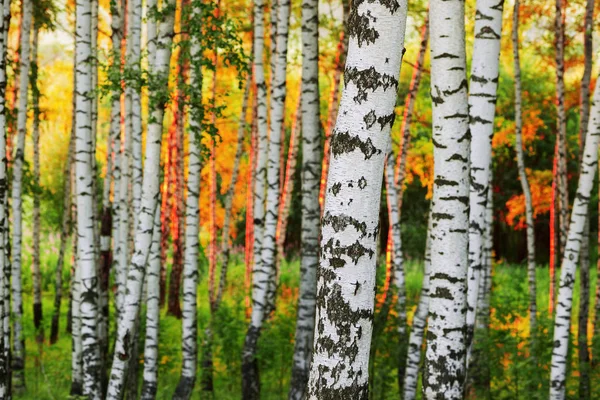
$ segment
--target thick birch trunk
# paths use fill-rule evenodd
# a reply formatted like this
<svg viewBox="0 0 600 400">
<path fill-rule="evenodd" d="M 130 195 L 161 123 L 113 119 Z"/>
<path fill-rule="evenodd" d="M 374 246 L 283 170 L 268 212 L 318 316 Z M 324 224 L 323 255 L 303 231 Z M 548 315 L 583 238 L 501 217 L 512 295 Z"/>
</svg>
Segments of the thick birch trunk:
<svg viewBox="0 0 600 400">
<path fill-rule="evenodd" d="M 321 137 L 319 77 L 318 62 L 319 48 L 318 43 L 319 33 L 318 0 L 303 0 L 302 5 L 302 90 L 301 94 L 302 160 L 302 231 L 301 236 L 302 244 L 301 251 L 300 282 L 293 365 L 289 396 L 289 400 L 300 400 L 306 397 L 312 354 L 314 334 L 316 305 L 316 285 L 317 277 L 320 225 L 320 214 L 319 195 L 321 172 Z M 291 199 L 291 191 L 287 197 Z"/>
<path fill-rule="evenodd" d="M 174 19 L 173 12 L 174 4 L 172 0 L 163 5 L 158 33 L 156 58 L 149 87 L 153 107 L 149 122 L 146 144 L 146 160 L 144 164 L 144 175 L 142 197 L 135 238 L 134 250 L 127 276 L 127 291 L 123 304 L 122 314 L 119 319 L 115 351 L 107 394 L 107 399 L 118 399 L 122 396 L 124 389 L 123 385 L 134 339 L 141 298 L 141 288 L 144 278 L 146 264 L 150 251 L 155 211 L 159 190 L 160 145 L 161 145 L 164 107 L 169 95 L 165 90 L 170 68 L 170 61 Z"/>
<path fill-rule="evenodd" d="M 597 152 L 600 133 L 600 80 L 597 81 L 592 103 L 587 135 L 580 173 L 577 193 L 573 207 L 569 229 L 569 235 L 562 262 L 561 275 L 555 318 L 554 339 L 554 346 L 552 354 L 550 400 L 565 400 L 567 355 L 569 345 L 570 323 L 576 267 L 580 252 L 581 239 L 588 214 L 590 194 L 596 172 L 598 156 Z"/>
<path fill-rule="evenodd" d="M 24 373 L 25 355 L 22 320 L 23 314 L 22 285 L 21 275 L 22 271 L 21 259 L 22 245 L 22 195 L 23 189 L 22 185 L 25 148 L 25 141 L 27 126 L 27 113 L 30 63 L 30 43 L 33 5 L 31 0 L 22 0 L 22 27 L 20 41 L 19 99 L 17 122 L 17 144 L 13 167 L 13 179 L 11 191 L 12 203 L 12 219 L 13 223 L 12 238 L 12 285 L 13 341 L 12 366 L 14 377 L 14 390 L 19 391 L 25 387 L 25 377 Z"/>
<path fill-rule="evenodd" d="M 335 128 L 331 140 L 331 154 L 322 224 L 320 261 L 317 276 L 317 292 L 313 358 L 310 371 L 308 391 L 308 399 L 335 398 L 368 399 L 368 366 L 374 308 L 375 272 L 381 191 L 385 157 L 390 141 L 389 135 L 394 119 L 398 80 L 403 51 L 407 12 L 407 2 L 374 2 L 353 2 L 348 22 L 349 48 L 345 71 L 345 85 Z"/>
<path fill-rule="evenodd" d="M 408 341 L 408 347 L 406 359 L 406 370 L 404 378 L 403 397 L 404 400 L 412 400 L 416 399 L 417 393 L 417 386 L 421 360 L 421 355 L 425 330 L 427 322 L 429 303 L 429 277 L 431 265 L 431 239 L 430 232 L 432 228 L 432 220 L 430 215 L 429 219 L 424 262 L 424 269 L 423 282 L 420 294 L 418 306 L 413 317 L 413 320 Z"/>
<path fill-rule="evenodd" d="M 492 160 L 492 139 L 494 131 L 494 123 L 499 71 L 500 39 L 501 37 L 503 4 L 493 0 L 478 0 L 476 5 L 475 34 L 469 90 L 469 128 L 471 133 L 470 160 L 469 221 L 469 259 L 467 305 L 467 352 L 471 353 L 471 346 L 474 333 L 480 277 L 481 277 L 483 240 L 485 229 L 485 217 L 489 172 Z"/>
<path fill-rule="evenodd" d="M 529 312 L 531 337 L 534 338 L 536 330 L 536 320 L 537 304 L 535 252 L 535 240 L 532 197 L 524 163 L 524 156 L 522 140 L 522 101 L 521 78 L 521 72 L 519 52 L 519 9 L 520 1 L 516 0 L 513 13 L 513 27 L 512 36 L 514 60 L 515 82 L 515 149 L 517 156 L 517 161 L 519 177 L 525 200 L 527 245 L 527 264 L 529 287 Z"/>
<path fill-rule="evenodd" d="M 93 181 L 95 177 L 92 166 L 94 154 L 91 124 L 92 96 L 91 34 L 90 7 L 90 1 L 78 0 L 76 4 L 76 41 L 75 45 L 76 59 L 76 98 L 75 121 L 76 126 L 75 155 L 74 162 L 76 178 L 77 208 L 77 234 L 78 268 L 80 276 L 80 290 L 81 300 L 80 307 L 83 371 L 83 395 L 91 399 L 101 399 L 101 387 L 99 377 L 99 370 L 100 364 L 97 331 L 98 305 L 98 284 L 96 266 L 96 253 L 94 210 Z"/>
<path fill-rule="evenodd" d="M 465 374 L 467 289 L 469 209 L 469 143 L 470 139 L 466 71 L 464 13 L 464 2 L 433 0 L 430 5 L 431 53 L 431 96 L 433 103 L 432 114 L 434 154 L 434 184 L 431 215 L 433 227 L 431 237 L 430 305 L 428 320 L 428 345 L 426 353 L 423 382 L 423 391 L 425 399 L 462 399 Z"/>
</svg>

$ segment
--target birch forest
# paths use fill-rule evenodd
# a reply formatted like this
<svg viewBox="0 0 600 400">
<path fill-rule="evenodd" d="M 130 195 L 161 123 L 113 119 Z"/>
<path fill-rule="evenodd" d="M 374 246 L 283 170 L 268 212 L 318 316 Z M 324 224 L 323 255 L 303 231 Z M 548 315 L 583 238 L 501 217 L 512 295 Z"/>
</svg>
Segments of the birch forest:
<svg viewBox="0 0 600 400">
<path fill-rule="evenodd" d="M 587 0 L 0 0 L 0 399 L 175 400 L 325 400 L 600 399 L 600 94 L 600 4 Z"/>
</svg>

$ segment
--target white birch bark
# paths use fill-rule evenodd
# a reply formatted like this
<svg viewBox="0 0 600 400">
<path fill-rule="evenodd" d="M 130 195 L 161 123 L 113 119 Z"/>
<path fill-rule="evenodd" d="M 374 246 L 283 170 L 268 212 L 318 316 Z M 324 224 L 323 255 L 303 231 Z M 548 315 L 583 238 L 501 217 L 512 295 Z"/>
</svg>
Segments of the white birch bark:
<svg viewBox="0 0 600 400">
<path fill-rule="evenodd" d="M 470 117 L 469 126 L 471 134 L 470 160 L 469 221 L 469 259 L 467 305 L 467 344 L 468 348 L 467 361 L 471 350 L 475 324 L 480 279 L 483 259 L 482 254 L 485 227 L 485 215 L 489 172 L 492 160 L 492 142 L 499 71 L 500 44 L 502 25 L 503 2 L 492 0 L 477 0 L 475 23 L 475 33 L 468 100 Z"/>
<path fill-rule="evenodd" d="M 425 329 L 427 325 L 427 321 L 429 305 L 429 277 L 431 266 L 431 239 L 430 232 L 432 228 L 432 221 L 431 216 L 429 218 L 425 252 L 423 281 L 418 304 L 413 319 L 409 337 L 406 364 L 406 370 L 404 378 L 403 397 L 404 400 L 412 400 L 416 399 L 418 378 L 420 369 L 421 355 Z"/>
<path fill-rule="evenodd" d="M 131 354 L 141 299 L 141 292 L 147 260 L 150 251 L 155 211 L 159 190 L 160 147 L 161 147 L 164 107 L 168 98 L 168 94 L 165 90 L 170 70 L 170 61 L 174 19 L 174 2 L 171 0 L 163 5 L 158 32 L 156 59 L 150 84 L 151 103 L 153 107 L 149 120 L 146 144 L 146 159 L 144 165 L 144 177 L 142 195 L 135 238 L 134 250 L 127 275 L 127 291 L 124 299 L 122 312 L 120 316 L 111 374 L 107 394 L 107 399 L 120 399 L 124 389 L 123 384 Z"/>
<path fill-rule="evenodd" d="M 467 286 L 468 253 L 469 161 L 469 115 L 467 93 L 464 16 L 464 1 L 431 0 L 430 7 L 432 123 L 433 127 L 432 138 L 434 146 L 434 184 L 432 204 L 431 258 L 428 342 L 424 368 L 423 391 L 425 399 L 462 399 L 465 374 Z"/>
<path fill-rule="evenodd" d="M 100 365 L 97 328 L 98 308 L 98 284 L 95 233 L 93 183 L 95 176 L 92 168 L 94 153 L 91 123 L 92 99 L 92 72 L 91 33 L 91 3 L 85 0 L 77 0 L 76 5 L 76 40 L 75 44 L 76 62 L 75 72 L 76 76 L 76 98 L 75 121 L 76 127 L 75 156 L 75 164 L 77 203 L 77 237 L 78 267 L 80 275 L 80 290 L 81 300 L 80 307 L 83 371 L 83 395 L 90 399 L 101 399 L 101 387 L 99 377 L 99 369 Z"/>
<path fill-rule="evenodd" d="M 379 225 L 379 208 L 385 157 L 390 141 L 390 130 L 394 120 L 398 80 L 403 51 L 407 12 L 406 1 L 380 2 L 353 1 L 348 23 L 349 47 L 345 70 L 345 85 L 330 148 L 331 154 L 321 234 L 321 253 L 317 278 L 317 292 L 316 321 L 313 356 L 310 373 L 308 391 L 308 399 L 339 398 L 368 399 L 368 369 L 374 307 L 376 254 Z"/>
<path fill-rule="evenodd" d="M 253 63 L 253 73 L 256 89 L 256 112 L 257 138 L 256 165 L 254 179 L 253 208 L 253 232 L 254 236 L 253 249 L 252 296 L 252 319 L 245 340 L 242 356 L 242 393 L 249 399 L 254 399 L 258 397 L 259 387 L 256 359 L 256 344 L 259 334 L 259 328 L 262 324 L 266 309 L 266 293 L 269 275 L 269 271 L 262 266 L 261 257 L 265 219 L 265 201 L 268 136 L 267 113 L 267 101 L 264 65 L 264 0 L 254 0 Z"/>
<path fill-rule="evenodd" d="M 24 366 L 25 362 L 25 355 L 22 320 L 23 316 L 22 283 L 21 277 L 22 271 L 21 259 L 22 255 L 22 195 L 23 189 L 22 184 L 26 134 L 30 60 L 30 43 L 33 7 L 32 0 L 22 0 L 22 22 L 20 50 L 19 90 L 17 124 L 17 143 L 13 166 L 13 175 L 11 192 L 12 202 L 12 246 L 11 250 L 12 262 L 12 285 L 13 341 L 12 364 L 14 383 L 14 389 L 18 391 L 23 389 L 25 384 Z"/>
<path fill-rule="evenodd" d="M 201 122 L 202 93 L 199 91 L 194 94 L 192 103 L 190 107 L 190 124 L 188 132 L 188 163 L 187 192 L 185 218 L 185 230 L 182 292 L 183 296 L 182 319 L 182 368 L 180 380 L 174 395 L 174 399 L 183 400 L 190 399 L 195 383 L 198 358 L 197 339 L 197 291 L 199 275 L 198 269 L 199 227 L 199 205 L 200 177 L 202 168 L 199 138 L 202 130 Z M 192 64 L 190 70 L 190 81 L 193 88 L 201 88 L 203 80 L 201 67 L 199 61 L 202 56 L 199 39 L 195 34 L 191 36 L 192 46 L 191 50 Z M 199 10 L 194 9 L 194 15 L 200 15 Z M 208 136 L 207 140 L 214 140 Z"/>
<path fill-rule="evenodd" d="M 554 345 L 552 353 L 550 384 L 550 400 L 565 400 L 566 382 L 567 356 L 569 341 L 571 316 L 576 267 L 580 253 L 581 239 L 589 210 L 589 201 L 598 161 L 598 145 L 600 134 L 600 80 L 597 80 L 591 105 L 590 117 L 580 172 L 577 192 L 572 210 L 565 252 L 562 261 L 560 282 L 554 324 Z"/>
<path fill-rule="evenodd" d="M 160 297 L 160 292 L 159 288 L 161 263 L 160 244 L 161 232 L 160 219 L 161 211 L 160 206 L 157 206 L 155 212 L 152 240 L 148 264 L 147 281 L 146 320 L 146 328 L 144 354 L 144 359 L 143 382 L 141 396 L 141 400 L 152 400 L 156 398 L 158 381 L 158 349 L 159 343 Z"/>
<path fill-rule="evenodd" d="M 8 230 L 6 201 L 8 194 L 6 152 L 6 134 L 7 130 L 6 107 L 6 101 L 5 96 L 7 79 L 6 68 L 7 38 L 4 33 L 7 32 L 8 22 L 10 18 L 10 6 L 6 6 L 5 2 L 0 2 L 0 250 L 0 325 L 3 329 L 0 329 L 0 399 L 7 399 L 11 397 L 10 389 L 11 385 L 10 378 L 10 352 L 10 334 L 6 334 L 6 323 L 10 315 L 9 305 L 10 299 L 10 274 L 10 270 L 5 256 L 8 250 L 7 246 Z"/>
<path fill-rule="evenodd" d="M 81 321 L 80 309 L 81 299 L 81 270 L 77 261 L 77 256 L 74 255 L 75 263 L 71 283 L 71 325 L 72 344 L 71 365 L 71 382 L 70 395 L 75 397 L 79 396 L 83 396 L 83 375 L 82 352 Z M 74 253 L 77 254 L 77 240 L 74 240 Z"/>
<path fill-rule="evenodd" d="M 535 240 L 532 197 L 524 162 L 524 156 L 522 138 L 522 101 L 521 78 L 521 71 L 519 53 L 519 0 L 515 0 L 513 15 L 513 26 L 512 37 L 514 61 L 515 81 L 515 149 L 517 156 L 517 161 L 519 177 L 525 200 L 527 247 L 527 264 L 529 288 L 529 307 L 530 329 L 533 338 L 536 331 L 536 314 L 537 310 L 536 291 Z"/>
<path fill-rule="evenodd" d="M 126 110 L 127 126 L 131 129 L 127 131 L 127 135 L 131 136 L 131 147 L 132 165 L 131 178 L 133 213 L 133 232 L 136 232 L 137 217 L 140 213 L 140 207 L 142 188 L 142 132 L 141 109 L 141 73 L 140 69 L 141 57 L 141 26 L 142 0 L 130 0 L 127 6 L 128 10 L 127 33 L 127 62 L 126 66 L 130 71 L 133 81 L 128 82 L 128 87 L 125 89 L 128 99 L 127 103 L 132 107 Z"/>
<path fill-rule="evenodd" d="M 302 0 L 302 76 L 301 108 L 302 116 L 301 124 L 302 130 L 302 217 L 300 281 L 292 374 L 289 396 L 289 400 L 300 400 L 305 398 L 310 369 L 313 344 L 316 306 L 316 287 L 318 263 L 320 210 L 319 198 L 322 153 L 321 142 L 320 102 L 318 61 L 319 49 L 318 42 L 319 34 L 318 30 L 319 16 L 318 0 Z"/>
</svg>

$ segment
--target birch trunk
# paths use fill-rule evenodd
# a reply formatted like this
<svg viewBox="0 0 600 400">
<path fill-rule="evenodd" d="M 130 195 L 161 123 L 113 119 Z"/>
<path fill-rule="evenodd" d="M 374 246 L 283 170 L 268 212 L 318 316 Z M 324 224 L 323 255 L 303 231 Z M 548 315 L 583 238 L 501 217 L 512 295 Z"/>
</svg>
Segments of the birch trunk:
<svg viewBox="0 0 600 400">
<path fill-rule="evenodd" d="M 160 240 L 161 233 L 160 218 L 161 208 L 157 205 L 154 218 L 153 234 L 148 265 L 147 282 L 146 323 L 146 329 L 144 353 L 144 361 L 143 382 L 141 394 L 141 400 L 152 400 L 156 399 L 158 379 L 158 357 L 159 335 L 160 305 L 160 271 L 161 267 Z"/>
<path fill-rule="evenodd" d="M 524 163 L 524 158 L 522 138 L 522 101 L 521 78 L 521 72 L 519 52 L 519 0 L 516 0 L 513 13 L 513 27 L 512 36 L 514 60 L 515 82 L 515 149 L 517 156 L 517 161 L 519 177 L 525 200 L 527 245 L 527 263 L 529 290 L 529 308 L 530 330 L 532 339 L 535 337 L 537 304 L 535 251 L 535 239 L 532 197 Z"/>
<path fill-rule="evenodd" d="M 264 0 L 254 0 L 253 61 L 253 73 L 256 89 L 256 113 L 257 135 L 258 139 L 255 153 L 256 163 L 254 181 L 253 214 L 253 232 L 254 238 L 253 247 L 252 300 L 252 321 L 246 335 L 242 355 L 242 392 L 246 399 L 257 399 L 259 391 L 259 380 L 256 361 L 256 346 L 266 307 L 265 302 L 269 271 L 263 267 L 261 260 L 261 252 L 263 244 L 263 234 L 265 219 L 265 197 L 268 138 L 266 85 L 264 70 Z"/>
<path fill-rule="evenodd" d="M 141 73 L 140 69 L 141 55 L 141 24 L 142 0 L 129 0 L 127 6 L 128 10 L 127 31 L 127 64 L 126 68 L 129 68 L 134 81 L 127 82 L 126 94 L 131 108 L 126 111 L 126 118 L 129 119 L 127 126 L 131 128 L 126 133 L 131 136 L 132 162 L 132 181 L 131 181 L 134 216 L 140 215 L 140 207 L 142 188 L 142 133 L 141 110 Z M 133 217 L 133 231 L 135 232 L 138 218 Z"/>
<path fill-rule="evenodd" d="M 319 19 L 318 0 L 302 0 L 302 90 L 301 94 L 302 162 L 302 217 L 300 282 L 292 375 L 289 394 L 289 400 L 301 400 L 306 398 L 314 338 L 316 303 L 316 290 L 320 225 L 320 213 L 319 196 L 322 154 L 321 144 L 320 102 L 318 61 L 319 51 L 318 41 L 319 37 L 318 27 Z M 291 193 L 287 196 L 291 199 Z"/>
<path fill-rule="evenodd" d="M 83 375 L 82 352 L 81 319 L 80 311 L 81 309 L 81 270 L 77 258 L 77 247 L 78 240 L 73 240 L 74 265 L 72 272 L 73 276 L 71 282 L 71 323 L 72 345 L 71 368 L 71 381 L 70 396 L 76 397 L 83 396 Z"/>
<path fill-rule="evenodd" d="M 390 141 L 389 137 L 395 114 L 394 109 L 403 50 L 407 13 L 407 2 L 369 2 L 353 2 L 348 23 L 349 47 L 345 70 L 345 85 L 335 128 L 331 140 L 331 155 L 322 225 L 319 268 L 317 274 L 317 292 L 313 358 L 310 370 L 308 392 L 308 399 L 335 398 L 368 399 L 368 366 L 374 308 L 376 251 L 379 226 L 379 210 L 385 157 Z"/>
<path fill-rule="evenodd" d="M 42 300 L 42 287 L 40 265 L 40 174 L 39 146 L 40 134 L 40 112 L 39 103 L 40 93 L 38 83 L 38 53 L 39 31 L 39 22 L 35 21 L 34 26 L 32 46 L 31 79 L 33 118 L 33 124 L 32 131 L 34 164 L 33 177 L 33 245 L 32 264 L 33 290 L 33 308 L 34 326 L 36 333 L 36 341 L 40 344 L 44 342 Z"/>
<path fill-rule="evenodd" d="M 431 266 L 431 239 L 430 232 L 432 228 L 432 220 L 430 215 L 429 218 L 424 263 L 424 269 L 423 282 L 417 308 L 413 317 L 412 325 L 408 341 L 408 347 L 406 359 L 406 371 L 404 377 L 403 400 L 412 400 L 416 399 L 417 393 L 417 388 L 421 359 L 421 355 L 425 329 L 427 325 L 427 320 L 429 304 L 429 277 Z"/>
<path fill-rule="evenodd" d="M 430 5 L 431 51 L 431 86 L 434 157 L 434 180 L 432 206 L 432 213 L 430 291 L 430 304 L 428 320 L 428 345 L 426 353 L 423 382 L 423 391 L 425 399 L 462 399 L 465 376 L 467 291 L 469 208 L 469 120 L 466 71 L 464 14 L 464 2 L 433 0 Z"/>
<path fill-rule="evenodd" d="M 579 397 L 584 400 L 591 398 L 590 364 L 590 351 L 588 347 L 588 329 L 590 301 L 590 254 L 589 250 L 590 236 L 590 220 L 589 215 L 585 223 L 581 246 L 580 294 L 578 330 L 578 347 L 580 379 L 579 384 Z M 595 0 L 587 0 L 584 27 L 584 71 L 581 84 L 580 101 L 580 127 L 579 136 L 580 148 L 584 149 L 589 120 L 590 106 L 590 86 L 593 56 L 593 17 Z M 583 152 L 580 150 L 580 163 Z"/>
<path fill-rule="evenodd" d="M 64 258 L 67 242 L 71 232 L 71 187 L 70 172 L 71 168 L 75 142 L 74 134 L 75 130 L 71 128 L 71 134 L 67 159 L 63 173 L 64 180 L 63 187 L 63 213 L 61 226 L 60 243 L 58 258 L 55 275 L 55 286 L 54 309 L 51 326 L 50 340 L 50 344 L 55 344 L 58 338 L 61 303 L 62 303 L 63 277 Z"/>
<path fill-rule="evenodd" d="M 7 144 L 6 91 L 7 75 L 6 71 L 7 37 L 10 15 L 10 1 L 0 3 L 0 129 L 0 250 L 0 324 L 1 328 L 0 333 L 0 399 L 10 399 L 12 395 L 11 390 L 10 355 L 10 325 L 9 321 L 10 313 L 9 307 L 10 299 L 10 269 L 7 256 L 8 250 L 8 213 L 6 200 L 8 195 L 7 178 L 7 163 L 6 158 Z"/>
<path fill-rule="evenodd" d="M 467 304 L 467 361 L 471 352 L 475 323 L 479 288 L 482 266 L 482 250 L 485 227 L 485 217 L 489 172 L 492 160 L 492 139 L 494 131 L 494 123 L 499 71 L 500 39 L 501 39 L 503 4 L 493 0 L 478 0 L 476 6 L 475 35 L 471 68 L 469 100 L 469 127 L 471 134 L 470 159 L 469 220 L 469 258 Z"/>
<path fill-rule="evenodd" d="M 100 365 L 97 330 L 98 306 L 98 284 L 96 266 L 96 248 L 94 226 L 94 197 L 91 191 L 95 177 L 92 166 L 94 154 L 91 123 L 92 97 L 92 71 L 90 2 L 83 0 L 78 0 L 76 4 L 76 41 L 75 45 L 76 61 L 76 98 L 75 121 L 76 126 L 75 155 L 74 163 L 76 178 L 77 208 L 77 234 L 78 268 L 80 276 L 80 290 L 81 300 L 80 307 L 83 371 L 83 395 L 90 399 L 100 399 L 102 393 L 99 378 L 99 369 Z"/>
<path fill-rule="evenodd" d="M 134 252 L 131 261 L 127 277 L 127 291 L 119 323 L 112 367 L 107 394 L 107 399 L 120 399 L 124 390 L 124 381 L 134 339 L 141 298 L 141 288 L 144 278 L 146 264 L 150 251 L 155 212 L 159 190 L 160 149 L 161 145 L 164 109 L 169 94 L 165 90 L 170 70 L 170 62 L 174 20 L 174 2 L 171 0 L 163 5 L 158 32 L 157 47 L 157 52 L 149 87 L 149 91 L 151 95 L 152 113 L 149 119 L 146 147 L 146 160 L 144 164 L 144 176 L 142 196 L 135 238 Z"/>
<path fill-rule="evenodd" d="M 556 96 L 557 118 L 557 137 L 556 142 L 557 166 L 554 178 L 558 195 L 559 213 L 559 225 L 560 255 L 563 256 L 566 250 L 568 229 L 569 207 L 567 175 L 567 134 L 566 119 L 564 71 L 565 73 L 564 59 L 565 37 L 565 26 L 566 10 L 564 10 L 564 0 L 556 0 L 555 26 L 556 68 Z"/>
<path fill-rule="evenodd" d="M 25 149 L 25 140 L 27 128 L 27 115 L 30 59 L 30 43 L 33 7 L 32 0 L 22 0 L 22 13 L 20 45 L 19 94 L 17 121 L 17 144 L 13 167 L 13 178 L 11 191 L 12 203 L 12 219 L 13 223 L 11 252 L 12 258 L 12 286 L 13 340 L 12 367 L 14 380 L 13 385 L 17 392 L 23 390 L 25 386 L 25 377 L 24 373 L 25 363 L 25 349 L 22 320 L 23 316 L 22 283 L 21 275 L 22 271 L 21 259 L 22 255 L 22 191 L 23 169 Z"/>
<path fill-rule="evenodd" d="M 589 122 L 579 179 L 577 193 L 573 207 L 569 229 L 569 235 L 562 263 L 560 284 L 556 307 L 553 348 L 551 365 L 550 400 L 565 400 L 567 355 L 569 343 L 569 336 L 576 265 L 579 257 L 582 232 L 588 215 L 591 190 L 596 172 L 598 157 L 597 151 L 600 134 L 600 80 L 597 80 L 590 112 L 591 118 Z"/>
<path fill-rule="evenodd" d="M 180 400 L 190 399 L 195 385 L 197 360 L 197 289 L 199 276 L 198 267 L 199 204 L 200 176 L 202 167 L 199 138 L 202 131 L 201 117 L 202 92 L 198 91 L 193 94 L 190 110 L 190 126 L 188 131 L 189 143 L 186 209 L 183 275 L 182 342 L 182 352 L 183 356 L 181 376 L 173 398 Z M 195 34 L 191 38 L 192 44 L 191 55 L 193 60 L 190 70 L 190 78 L 192 87 L 202 88 L 203 77 L 199 61 L 202 56 L 199 39 Z M 194 7 L 193 13 L 199 16 L 199 10 Z M 189 22 L 194 24 L 195 17 Z"/>
</svg>

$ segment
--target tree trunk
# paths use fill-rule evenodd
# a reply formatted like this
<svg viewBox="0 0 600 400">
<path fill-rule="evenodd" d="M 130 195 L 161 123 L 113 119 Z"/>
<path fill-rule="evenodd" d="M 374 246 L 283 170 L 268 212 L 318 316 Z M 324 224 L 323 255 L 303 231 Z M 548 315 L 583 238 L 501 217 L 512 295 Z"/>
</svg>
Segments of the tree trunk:
<svg viewBox="0 0 600 400">
<path fill-rule="evenodd" d="M 314 339 L 316 303 L 316 289 L 319 245 L 320 219 L 319 191 L 320 187 L 322 151 L 321 146 L 320 95 L 318 81 L 318 59 L 319 51 L 318 40 L 319 36 L 318 27 L 318 0 L 302 0 L 302 67 L 301 118 L 300 123 L 302 130 L 302 224 L 301 271 L 293 364 L 289 396 L 289 400 L 301 400 L 306 397 Z M 292 174 L 295 169 L 291 167 L 286 175 Z M 287 197 L 291 200 L 291 189 Z M 292 159 L 297 159 L 295 153 Z"/>
<path fill-rule="evenodd" d="M 565 33 L 565 24 L 566 12 L 564 8 L 563 0 L 556 0 L 555 29 L 556 65 L 556 95 L 557 117 L 557 164 L 556 173 L 553 178 L 557 182 L 556 189 L 557 187 L 559 210 L 559 225 L 560 255 L 563 256 L 566 250 L 569 219 L 569 205 L 567 175 L 567 133 L 566 120 L 564 72 L 565 72 L 564 59 Z"/>
<path fill-rule="evenodd" d="M 558 197 L 557 174 L 558 152 L 558 141 L 555 145 L 553 164 L 552 196 L 550 210 L 550 248 L 549 271 L 549 293 L 548 312 L 551 317 L 553 314 L 555 301 L 556 283 L 556 269 L 557 261 L 559 258 L 559 242 L 557 226 L 558 219 L 557 218 Z"/>
<path fill-rule="evenodd" d="M 120 399 L 124 391 L 123 387 L 135 335 L 136 325 L 141 299 L 141 288 L 144 277 L 146 263 L 150 251 L 155 210 L 159 191 L 159 169 L 164 107 L 169 95 L 165 90 L 169 71 L 174 18 L 173 14 L 174 2 L 171 0 L 163 5 L 158 33 L 156 58 L 149 84 L 150 102 L 153 106 L 149 121 L 146 145 L 146 159 L 144 165 L 142 198 L 135 237 L 134 251 L 129 268 L 127 279 L 127 292 L 123 304 L 122 314 L 119 319 L 114 356 L 107 394 L 107 399 Z"/>
<path fill-rule="evenodd" d="M 591 107 L 591 119 L 589 124 L 580 173 L 579 181 L 569 228 L 569 235 L 562 263 L 560 283 L 556 309 L 554 335 L 554 346 L 552 354 L 550 400 L 565 400 L 567 355 L 569 343 L 569 335 L 576 265 L 580 254 L 581 238 L 587 217 L 591 190 L 596 172 L 598 157 L 597 151 L 600 134 L 600 80 L 597 80 Z"/>
<path fill-rule="evenodd" d="M 429 304 L 429 277 L 431 265 L 431 238 L 432 220 L 430 215 L 429 217 L 424 263 L 424 269 L 423 282 L 418 305 L 414 315 L 408 343 L 406 359 L 406 370 L 404 378 L 403 397 L 404 400 L 412 400 L 416 399 L 418 378 L 420 367 L 422 349 L 425 329 L 427 324 L 427 320 Z"/>
<path fill-rule="evenodd" d="M 430 306 L 428 320 L 428 344 L 426 353 L 423 382 L 423 392 L 425 398 L 462 399 L 465 375 L 467 292 L 469 205 L 469 119 L 467 89 L 464 25 L 464 2 L 433 0 L 430 5 L 431 53 L 431 86 L 434 157 L 434 180 L 431 216 L 433 227 L 431 234 Z"/>
<path fill-rule="evenodd" d="M 73 250 L 75 264 L 72 270 L 73 276 L 71 282 L 71 320 L 72 347 L 71 366 L 72 366 L 70 396 L 76 397 L 83 396 L 83 376 L 82 353 L 81 318 L 80 312 L 81 308 L 81 269 L 78 260 L 78 239 L 73 239 Z"/>
<path fill-rule="evenodd" d="M 152 400 L 156 399 L 158 379 L 158 355 L 159 337 L 160 303 L 160 268 L 161 264 L 160 247 L 160 237 L 161 233 L 160 216 L 161 209 L 157 205 L 155 214 L 152 241 L 148 265 L 147 282 L 146 323 L 146 331 L 144 353 L 144 361 L 143 382 L 141 396 L 141 400 Z"/>
<path fill-rule="evenodd" d="M 256 89 L 256 111 L 257 139 L 254 154 L 255 158 L 253 202 L 253 244 L 252 303 L 252 321 L 246 335 L 242 356 L 242 392 L 245 399 L 252 400 L 259 398 L 259 385 L 258 368 L 256 360 L 256 346 L 265 311 L 266 287 L 268 281 L 269 271 L 262 266 L 261 259 L 265 218 L 265 203 L 267 152 L 268 145 L 267 102 L 264 66 L 264 0 L 254 0 L 253 59 L 253 73 Z"/>
<path fill-rule="evenodd" d="M 526 224 L 527 246 L 527 263 L 529 290 L 529 310 L 530 328 L 532 343 L 536 335 L 537 320 L 536 316 L 537 308 L 536 295 L 537 297 L 536 282 L 535 245 L 535 239 L 532 197 L 524 163 L 524 156 L 522 138 L 522 101 L 521 78 L 521 72 L 519 52 L 519 0 L 516 0 L 514 5 L 512 39 L 513 45 L 515 80 L 515 149 L 517 156 L 517 160 L 519 177 L 525 200 Z"/>
<path fill-rule="evenodd" d="M 38 61 L 39 21 L 35 21 L 33 34 L 32 49 L 31 75 L 30 77 L 31 83 L 33 118 L 33 124 L 32 131 L 34 164 L 33 177 L 33 244 L 32 265 L 33 291 L 33 308 L 34 326 L 36 333 L 36 340 L 40 345 L 44 340 L 42 302 L 42 287 L 40 265 L 40 188 L 40 151 L 39 147 L 40 133 L 40 111 L 39 104 L 40 92 L 38 84 Z"/>
<path fill-rule="evenodd" d="M 353 3 L 348 23 L 349 47 L 345 70 L 345 84 L 336 125 L 331 139 L 329 171 L 323 216 L 320 249 L 321 253 L 317 276 L 316 322 L 313 357 L 309 378 L 308 399 L 335 398 L 368 399 L 368 366 L 374 308 L 375 282 L 380 203 L 385 156 L 389 146 L 391 128 L 395 114 L 394 109 L 403 50 L 407 13 L 406 1 L 391 4 L 375 1 L 371 3 Z"/>
<path fill-rule="evenodd" d="M 469 90 L 469 127 L 471 134 L 470 159 L 469 220 L 469 258 L 467 304 L 467 363 L 471 351 L 474 332 L 479 288 L 482 266 L 482 250 L 485 227 L 485 217 L 489 172 L 492 160 L 492 143 L 499 72 L 500 43 L 502 27 L 503 4 L 493 0 L 478 0 L 476 6 L 475 33 Z"/>
<path fill-rule="evenodd" d="M 12 219 L 13 223 L 12 238 L 12 285 L 13 341 L 12 366 L 14 377 L 14 389 L 18 392 L 23 390 L 25 386 L 25 344 L 22 321 L 23 315 L 22 282 L 21 276 L 22 270 L 21 260 L 22 254 L 22 191 L 23 169 L 25 149 L 25 139 L 27 131 L 27 115 L 29 80 L 30 58 L 30 43 L 33 7 L 32 0 L 22 0 L 22 27 L 20 41 L 19 99 L 17 122 L 17 144 L 13 167 L 13 179 L 11 191 L 12 203 Z"/>
</svg>

